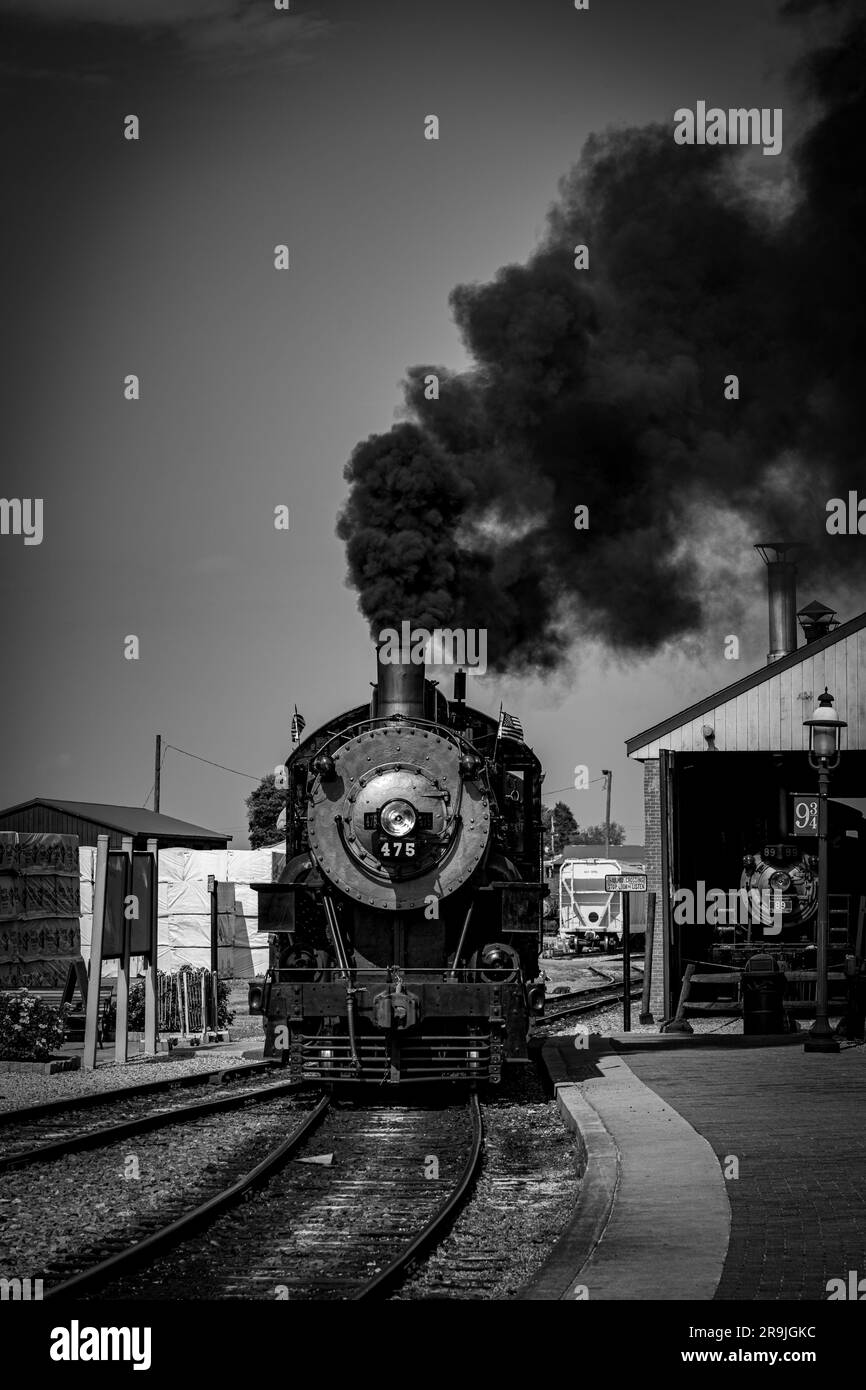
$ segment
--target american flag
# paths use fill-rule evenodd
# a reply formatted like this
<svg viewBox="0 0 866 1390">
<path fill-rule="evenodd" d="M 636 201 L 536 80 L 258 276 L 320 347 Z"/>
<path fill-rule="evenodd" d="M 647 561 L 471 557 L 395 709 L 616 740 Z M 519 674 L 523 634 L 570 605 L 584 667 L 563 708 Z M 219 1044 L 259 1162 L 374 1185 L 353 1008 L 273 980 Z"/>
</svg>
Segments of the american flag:
<svg viewBox="0 0 866 1390">
<path fill-rule="evenodd" d="M 301 735 L 305 727 L 306 722 L 303 716 L 298 713 L 297 707 L 295 704 L 294 711 L 291 723 L 291 740 L 293 744 L 300 742 Z"/>
<path fill-rule="evenodd" d="M 523 741 L 524 735 L 521 721 L 516 717 L 509 714 L 500 707 L 499 725 L 497 733 L 497 738 L 502 736 L 503 734 Z"/>
</svg>

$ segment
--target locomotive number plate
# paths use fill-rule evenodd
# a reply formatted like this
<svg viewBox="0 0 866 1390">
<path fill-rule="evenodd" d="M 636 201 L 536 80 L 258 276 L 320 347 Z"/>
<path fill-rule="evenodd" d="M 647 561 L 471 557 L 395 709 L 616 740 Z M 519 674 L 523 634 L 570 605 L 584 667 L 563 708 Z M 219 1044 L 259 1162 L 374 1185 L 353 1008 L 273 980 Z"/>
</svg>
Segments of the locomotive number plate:
<svg viewBox="0 0 866 1390">
<path fill-rule="evenodd" d="M 788 897 L 775 897 L 773 901 L 773 905 L 776 910 L 784 914 L 792 912 L 794 908 L 794 903 L 792 899 Z"/>
<path fill-rule="evenodd" d="M 413 839 L 393 839 L 381 836 L 376 852 L 380 858 L 388 861 L 415 858 L 417 842 Z"/>
</svg>

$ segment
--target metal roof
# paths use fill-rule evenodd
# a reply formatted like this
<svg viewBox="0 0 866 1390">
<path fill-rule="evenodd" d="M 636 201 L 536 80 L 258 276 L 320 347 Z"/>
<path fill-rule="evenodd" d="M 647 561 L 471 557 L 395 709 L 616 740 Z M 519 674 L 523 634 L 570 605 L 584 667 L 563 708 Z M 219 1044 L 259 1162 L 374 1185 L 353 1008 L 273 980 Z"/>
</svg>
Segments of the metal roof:
<svg viewBox="0 0 866 1390">
<path fill-rule="evenodd" d="M 165 846 L 186 844 L 191 841 L 205 841 L 212 847 L 225 847 L 233 836 L 215 831 L 140 807 L 62 800 L 38 797 L 0 810 L 0 819 L 39 806 L 45 807 L 89 822 L 95 825 L 107 827 L 127 835 L 159 839 Z"/>
<path fill-rule="evenodd" d="M 792 653 L 760 668 L 751 674 L 705 697 L 696 703 L 627 740 L 626 749 L 629 755 L 719 707 L 791 670 L 821 652 L 842 642 L 866 627 L 866 613 L 863 613 L 824 637 L 799 647 Z"/>
</svg>

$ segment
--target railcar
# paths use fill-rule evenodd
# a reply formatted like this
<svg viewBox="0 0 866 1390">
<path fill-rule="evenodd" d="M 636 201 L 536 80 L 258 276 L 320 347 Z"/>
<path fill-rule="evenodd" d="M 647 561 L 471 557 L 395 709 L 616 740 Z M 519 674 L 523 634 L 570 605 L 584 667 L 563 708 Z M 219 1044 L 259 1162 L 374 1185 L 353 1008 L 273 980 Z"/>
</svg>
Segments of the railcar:
<svg viewBox="0 0 866 1390">
<path fill-rule="evenodd" d="M 560 870 L 560 911 L 559 936 L 573 953 L 580 954 L 586 949 L 621 950 L 623 943 L 623 913 L 621 892 L 607 892 L 605 885 L 606 876 L 646 872 L 646 865 L 642 862 L 601 856 L 587 859 L 563 859 Z M 632 909 L 630 928 L 630 940 L 634 945 L 643 944 L 646 926 L 645 895 L 640 894 Z"/>
</svg>

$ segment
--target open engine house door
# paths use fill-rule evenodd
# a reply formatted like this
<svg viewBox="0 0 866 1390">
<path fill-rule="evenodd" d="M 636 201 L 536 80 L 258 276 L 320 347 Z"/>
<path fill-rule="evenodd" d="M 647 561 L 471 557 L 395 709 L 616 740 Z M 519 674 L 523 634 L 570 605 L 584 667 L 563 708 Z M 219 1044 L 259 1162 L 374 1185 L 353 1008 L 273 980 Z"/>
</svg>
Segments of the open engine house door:
<svg viewBox="0 0 866 1390">
<path fill-rule="evenodd" d="M 675 1014 L 680 985 L 685 968 L 683 944 L 673 918 L 672 904 L 680 873 L 678 800 L 677 791 L 677 753 L 662 748 L 659 753 L 660 823 L 661 853 L 661 897 L 664 949 L 660 954 L 663 968 L 663 982 L 666 1016 L 670 1018 Z"/>
</svg>

